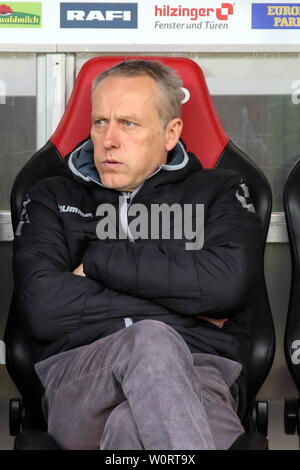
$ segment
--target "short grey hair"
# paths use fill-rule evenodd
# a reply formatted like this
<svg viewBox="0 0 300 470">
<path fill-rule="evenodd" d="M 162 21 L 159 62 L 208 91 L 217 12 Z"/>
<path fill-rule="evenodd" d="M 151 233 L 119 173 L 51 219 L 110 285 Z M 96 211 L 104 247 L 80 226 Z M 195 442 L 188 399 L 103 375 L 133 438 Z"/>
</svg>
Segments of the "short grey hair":
<svg viewBox="0 0 300 470">
<path fill-rule="evenodd" d="M 184 97 L 184 93 L 182 89 L 182 81 L 178 76 L 176 71 L 157 60 L 131 59 L 119 63 L 112 67 L 104 71 L 97 76 L 93 82 L 92 89 L 93 93 L 97 87 L 105 78 L 113 76 L 116 77 L 134 77 L 146 75 L 152 77 L 157 84 L 160 91 L 160 96 L 159 101 L 157 104 L 157 109 L 162 122 L 165 126 L 173 119 L 181 116 L 181 109 L 182 101 Z"/>
</svg>

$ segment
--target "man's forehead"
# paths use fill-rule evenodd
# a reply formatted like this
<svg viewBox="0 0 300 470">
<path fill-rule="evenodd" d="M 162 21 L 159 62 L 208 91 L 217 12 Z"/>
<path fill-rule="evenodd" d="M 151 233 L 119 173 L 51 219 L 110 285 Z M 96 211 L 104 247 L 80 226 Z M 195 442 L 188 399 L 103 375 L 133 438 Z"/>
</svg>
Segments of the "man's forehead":
<svg viewBox="0 0 300 470">
<path fill-rule="evenodd" d="M 145 106 L 156 107 L 158 94 L 158 88 L 155 82 L 151 77 L 145 76 L 139 76 L 137 77 L 108 77 L 99 83 L 92 96 L 92 100 L 93 108 L 110 106 L 129 107 L 133 107 L 138 110 L 140 108 L 145 108 Z"/>
<path fill-rule="evenodd" d="M 147 75 L 143 75 L 139 76 L 128 77 L 118 76 L 109 76 L 99 83 L 95 90 L 94 89 L 93 97 L 98 97 L 102 99 L 107 97 L 112 98 L 116 98 L 122 96 L 127 99 L 133 98 L 138 95 L 142 99 L 152 99 L 157 96 L 158 91 L 158 87 L 154 79 Z"/>
</svg>

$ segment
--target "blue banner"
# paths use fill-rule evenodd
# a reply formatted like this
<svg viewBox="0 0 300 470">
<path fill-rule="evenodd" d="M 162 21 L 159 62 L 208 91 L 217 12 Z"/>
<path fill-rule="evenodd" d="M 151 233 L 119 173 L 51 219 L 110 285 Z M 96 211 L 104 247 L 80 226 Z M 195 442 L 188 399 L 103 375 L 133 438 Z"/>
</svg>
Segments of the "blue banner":
<svg viewBox="0 0 300 470">
<path fill-rule="evenodd" d="M 252 29 L 300 29 L 300 4 L 290 3 L 282 3 L 284 4 L 276 3 L 266 3 L 262 4 L 254 3 L 252 6 Z"/>
</svg>

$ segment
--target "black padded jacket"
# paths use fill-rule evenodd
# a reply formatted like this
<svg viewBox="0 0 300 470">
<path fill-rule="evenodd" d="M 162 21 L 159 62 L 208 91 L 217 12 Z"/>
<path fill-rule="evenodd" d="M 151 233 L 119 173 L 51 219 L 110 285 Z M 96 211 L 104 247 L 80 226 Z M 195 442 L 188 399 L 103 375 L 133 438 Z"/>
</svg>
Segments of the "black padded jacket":
<svg viewBox="0 0 300 470">
<path fill-rule="evenodd" d="M 18 305 L 26 328 L 36 344 L 35 359 L 39 361 L 54 354 L 89 343 L 143 319 L 155 319 L 168 323 L 182 335 L 192 352 L 219 354 L 244 364 L 250 337 L 251 313 L 248 300 L 255 287 L 263 257 L 262 227 L 248 197 L 245 184 L 238 173 L 223 169 L 203 170 L 197 158 L 179 145 L 170 153 L 168 163 L 148 178 L 132 197 L 131 204 L 143 204 L 150 212 L 152 204 L 202 204 L 204 209 L 204 244 L 198 249 L 186 249 L 187 238 L 184 231 L 181 240 L 175 237 L 152 239 L 98 239 L 97 230 L 100 219 L 99 206 L 105 203 L 113 205 L 119 214 L 120 192 L 103 187 L 93 166 L 91 141 L 90 140 L 70 155 L 61 176 L 44 179 L 28 192 L 14 242 L 14 274 Z M 213 318 L 229 318 L 222 329 L 198 317 L 200 315 Z M 72 271 L 83 262 L 86 277 L 74 275 Z"/>
</svg>

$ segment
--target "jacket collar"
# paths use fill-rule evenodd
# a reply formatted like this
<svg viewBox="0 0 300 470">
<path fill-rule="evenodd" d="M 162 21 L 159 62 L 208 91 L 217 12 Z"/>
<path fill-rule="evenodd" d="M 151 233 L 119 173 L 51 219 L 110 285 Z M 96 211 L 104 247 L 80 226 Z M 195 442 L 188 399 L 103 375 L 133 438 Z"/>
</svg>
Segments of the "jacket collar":
<svg viewBox="0 0 300 470">
<path fill-rule="evenodd" d="M 68 160 L 68 165 L 71 172 L 76 176 L 87 182 L 93 182 L 104 187 L 106 186 L 101 181 L 100 177 L 94 163 L 94 152 L 92 140 L 90 138 L 72 152 Z M 173 150 L 168 155 L 168 162 L 162 165 L 150 175 L 146 179 L 150 178 L 161 171 L 174 171 L 184 169 L 189 161 L 189 157 L 184 148 L 183 144 L 179 141 Z"/>
</svg>

